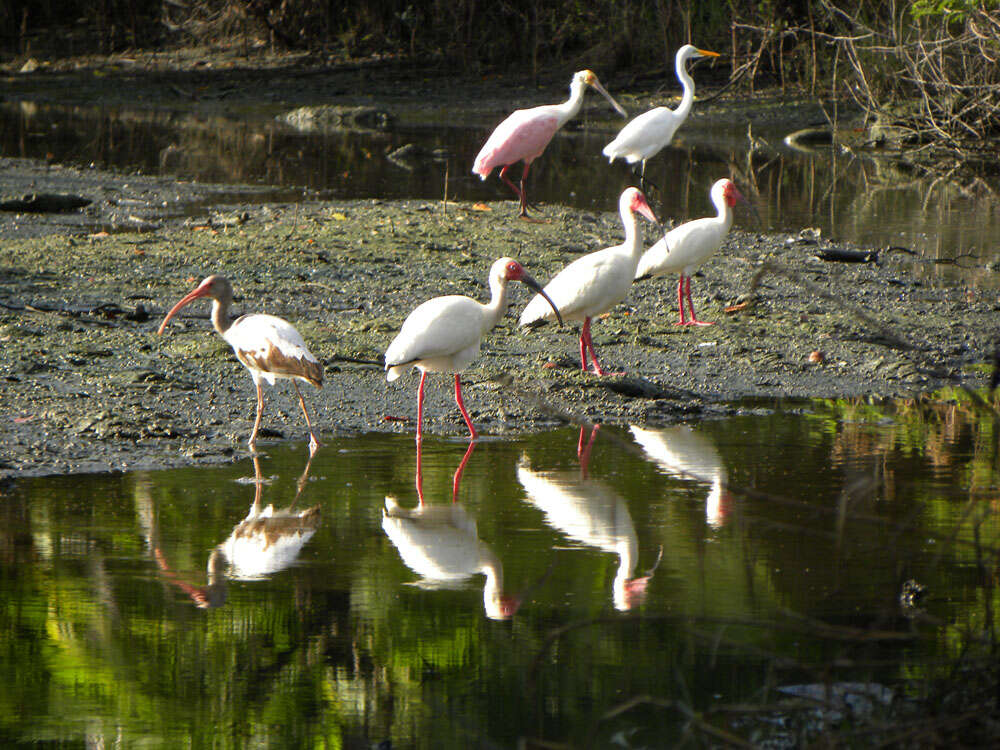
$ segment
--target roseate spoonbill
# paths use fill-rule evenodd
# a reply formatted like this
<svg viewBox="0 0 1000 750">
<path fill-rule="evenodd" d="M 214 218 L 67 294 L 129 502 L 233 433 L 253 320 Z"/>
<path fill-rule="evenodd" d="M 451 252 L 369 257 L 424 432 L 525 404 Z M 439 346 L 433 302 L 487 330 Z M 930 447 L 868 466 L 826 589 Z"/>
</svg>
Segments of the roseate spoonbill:
<svg viewBox="0 0 1000 750">
<path fill-rule="evenodd" d="M 214 328 L 231 346 L 238 359 L 249 371 L 256 387 L 257 407 L 253 430 L 248 442 L 251 451 L 255 451 L 263 410 L 262 380 L 273 386 L 277 379 L 291 379 L 310 434 L 310 454 L 314 453 L 320 444 L 315 434 L 297 381 L 301 380 L 320 388 L 323 380 L 323 367 L 307 347 L 298 331 L 284 319 L 265 314 L 242 315 L 234 321 L 229 320 L 229 310 L 233 297 L 233 290 L 229 281 L 221 275 L 211 275 L 205 279 L 192 291 L 171 308 L 158 329 L 158 334 L 162 334 L 168 322 L 182 307 L 205 296 L 213 300 L 211 317 Z"/>
<path fill-rule="evenodd" d="M 632 609 L 644 597 L 650 575 L 635 577 L 634 573 L 638 560 L 638 537 L 627 506 L 621 497 L 603 482 L 583 477 L 575 471 L 537 471 L 532 469 L 526 457 L 522 456 L 517 469 L 517 475 L 529 502 L 544 512 L 546 523 L 570 538 L 586 546 L 617 554 L 619 558 L 619 566 L 612 584 L 613 605 L 619 610 Z"/>
<path fill-rule="evenodd" d="M 683 88 L 682 100 L 675 110 L 664 107 L 657 107 L 636 117 L 624 126 L 614 140 L 603 148 L 603 154 L 612 162 L 621 156 L 630 164 L 641 162 L 640 180 L 644 181 L 646 162 L 671 142 L 676 131 L 689 115 L 694 99 L 694 82 L 686 68 L 688 60 L 706 57 L 718 57 L 719 53 L 700 49 L 688 44 L 679 49 L 675 57 L 676 74 Z"/>
<path fill-rule="evenodd" d="M 469 430 L 471 440 L 478 436 L 462 399 L 459 373 L 479 354 L 482 337 L 494 327 L 506 311 L 508 281 L 520 281 L 547 297 L 541 287 L 517 262 L 507 256 L 494 261 L 489 274 L 491 301 L 483 304 L 463 295 L 451 295 L 433 298 L 421 304 L 410 313 L 385 353 L 385 367 L 388 382 L 395 380 L 412 365 L 421 371 L 417 400 L 418 417 L 416 440 L 422 441 L 422 421 L 424 385 L 427 372 L 454 372 L 456 402 Z M 559 310 L 550 302 L 554 315 L 562 322 Z"/>
<path fill-rule="evenodd" d="M 606 91 L 592 71 L 584 70 L 574 74 L 570 87 L 570 98 L 561 104 L 540 106 L 528 109 L 516 110 L 497 126 L 478 154 L 472 171 L 485 181 L 496 167 L 501 167 L 499 177 L 518 195 L 520 206 L 520 216 L 527 217 L 527 204 L 525 190 L 525 183 L 532 162 L 541 155 L 554 135 L 564 124 L 579 112 L 587 85 L 603 95 L 620 115 L 626 117 L 627 113 Z M 508 168 L 522 160 L 525 164 L 520 183 L 520 190 L 507 176 Z"/>
<path fill-rule="evenodd" d="M 676 272 L 680 273 L 677 290 L 680 318 L 676 325 L 710 325 L 714 322 L 697 320 L 693 306 L 690 288 L 692 274 L 720 248 L 731 226 L 733 219 L 733 208 L 738 200 L 750 204 L 730 179 L 720 179 L 714 183 L 711 189 L 711 199 L 717 210 L 717 216 L 697 219 L 684 223 L 673 229 L 643 254 L 636 269 L 635 278 L 642 279 Z M 690 320 L 686 319 L 684 304 L 685 298 L 690 311 Z"/>
<path fill-rule="evenodd" d="M 724 463 L 714 444 L 702 433 L 686 425 L 678 425 L 666 428 L 651 429 L 633 425 L 629 427 L 634 438 L 648 456 L 665 473 L 683 480 L 702 482 L 710 485 L 705 508 L 706 522 L 715 529 L 721 527 L 732 504 L 732 496 L 727 488 L 728 474 Z"/>
<path fill-rule="evenodd" d="M 658 222 L 644 195 L 633 186 L 620 194 L 619 209 L 625 233 L 625 241 L 621 244 L 582 256 L 565 267 L 543 289 L 566 320 L 583 320 L 580 336 L 581 369 L 587 370 L 587 350 L 592 354 L 595 374 L 605 375 L 594 348 L 590 332 L 591 318 L 609 310 L 625 298 L 629 290 L 642 249 L 635 213 L 639 213 L 653 223 Z M 519 326 L 525 326 L 551 320 L 551 313 L 545 308 L 544 297 L 535 296 L 520 315 Z"/>
</svg>

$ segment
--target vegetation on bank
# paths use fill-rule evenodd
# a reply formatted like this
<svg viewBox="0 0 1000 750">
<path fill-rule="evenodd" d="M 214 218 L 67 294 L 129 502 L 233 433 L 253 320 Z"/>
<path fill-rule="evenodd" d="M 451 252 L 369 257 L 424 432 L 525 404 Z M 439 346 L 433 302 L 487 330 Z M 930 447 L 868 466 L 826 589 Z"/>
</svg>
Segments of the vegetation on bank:
<svg viewBox="0 0 1000 750">
<path fill-rule="evenodd" d="M 0 0 L 0 55 L 16 62 L 30 57 L 164 48 L 195 44 L 241 45 L 249 55 L 255 49 L 307 50 L 321 60 L 388 58 L 455 65 L 478 74 L 518 71 L 536 76 L 554 68 L 594 67 L 602 72 L 629 71 L 636 77 L 661 76 L 671 68 L 673 52 L 687 41 L 728 54 L 728 82 L 745 91 L 771 84 L 853 101 L 883 126 L 878 137 L 964 148 L 1000 132 L 1000 0 L 806 0 L 790 3 L 736 1 L 693 3 L 669 0 L 642 3 L 607 0 L 478 3 L 474 0 L 378 0 L 334 3 L 329 0 L 112 0 L 96 3 L 73 0 Z"/>
</svg>

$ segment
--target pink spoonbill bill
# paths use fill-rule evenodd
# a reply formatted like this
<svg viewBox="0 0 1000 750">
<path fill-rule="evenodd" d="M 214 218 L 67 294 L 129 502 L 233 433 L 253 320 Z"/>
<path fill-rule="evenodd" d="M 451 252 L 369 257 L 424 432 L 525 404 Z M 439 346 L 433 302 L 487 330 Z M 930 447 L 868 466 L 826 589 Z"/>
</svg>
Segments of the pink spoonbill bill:
<svg viewBox="0 0 1000 750">
<path fill-rule="evenodd" d="M 570 87 L 570 97 L 561 104 L 537 106 L 533 108 L 516 110 L 497 126 L 478 154 L 472 171 L 485 181 L 496 167 L 500 167 L 500 177 L 520 199 L 520 217 L 527 217 L 527 204 L 525 190 L 526 179 L 532 162 L 541 155 L 557 131 L 580 111 L 586 87 L 593 88 L 605 97 L 618 113 L 624 117 L 628 114 L 603 87 L 595 74 L 588 69 L 574 74 Z M 510 167 L 520 161 L 525 163 L 519 188 L 506 176 Z"/>
<path fill-rule="evenodd" d="M 733 208 L 738 200 L 751 205 L 730 179 L 720 179 L 713 184 L 710 195 L 717 212 L 716 216 L 696 219 L 677 226 L 644 253 L 640 260 L 634 278 L 641 279 L 678 272 L 680 274 L 677 289 L 680 319 L 675 325 L 710 325 L 714 323 L 697 319 L 691 298 L 691 275 L 720 248 L 733 223 Z M 690 319 L 685 316 L 685 299 L 690 312 Z"/>
<path fill-rule="evenodd" d="M 421 304 L 410 313 L 385 353 L 385 367 L 388 382 L 395 380 L 411 366 L 421 370 L 417 399 L 418 421 L 416 439 L 421 442 L 424 385 L 427 372 L 454 372 L 455 399 L 473 440 L 479 437 L 462 399 L 459 372 L 469 365 L 478 354 L 483 336 L 494 328 L 507 309 L 507 284 L 518 280 L 548 297 L 539 285 L 518 262 L 506 256 L 494 261 L 489 274 L 491 300 L 484 304 L 464 295 L 450 295 L 433 298 Z M 553 315 L 562 322 L 560 312 L 549 299 Z"/>
<path fill-rule="evenodd" d="M 561 270 L 544 288 L 548 296 L 544 298 L 539 295 L 531 300 L 520 316 L 519 326 L 527 326 L 551 320 L 552 314 L 546 307 L 545 300 L 550 300 L 566 320 L 579 320 L 583 322 L 579 339 L 580 345 L 581 369 L 587 370 L 588 349 L 593 359 L 593 372 L 598 375 L 608 374 L 602 368 L 592 341 L 590 330 L 591 319 L 608 311 L 624 299 L 629 291 L 643 247 L 639 235 L 636 217 L 637 212 L 654 224 L 658 222 L 643 193 L 631 186 L 620 195 L 619 209 L 625 233 L 625 241 L 621 244 L 582 256 Z"/>
<path fill-rule="evenodd" d="M 640 179 L 644 181 L 646 162 L 670 143 L 676 131 L 688 117 L 694 100 L 694 81 L 686 69 L 689 60 L 707 57 L 718 57 L 719 53 L 700 49 L 688 44 L 679 49 L 675 57 L 676 74 L 683 88 L 683 95 L 680 103 L 674 111 L 666 107 L 657 107 L 637 116 L 624 126 L 614 140 L 604 147 L 603 153 L 612 163 L 618 158 L 623 158 L 630 164 L 641 163 Z"/>
<path fill-rule="evenodd" d="M 310 434 L 310 455 L 321 445 L 316 436 L 298 384 L 298 380 L 320 387 L 323 381 L 323 367 L 307 347 L 299 332 L 285 320 L 268 314 L 243 315 L 232 322 L 229 317 L 229 309 L 233 299 L 233 290 L 229 281 L 221 275 L 210 275 L 171 308 L 158 329 L 158 334 L 162 334 L 168 322 L 181 308 L 198 299 L 206 297 L 213 299 L 211 317 L 213 326 L 232 348 L 238 360 L 248 369 L 256 387 L 257 407 L 253 430 L 248 442 L 251 451 L 255 451 L 263 410 L 262 380 L 273 386 L 277 379 L 291 379 Z"/>
</svg>

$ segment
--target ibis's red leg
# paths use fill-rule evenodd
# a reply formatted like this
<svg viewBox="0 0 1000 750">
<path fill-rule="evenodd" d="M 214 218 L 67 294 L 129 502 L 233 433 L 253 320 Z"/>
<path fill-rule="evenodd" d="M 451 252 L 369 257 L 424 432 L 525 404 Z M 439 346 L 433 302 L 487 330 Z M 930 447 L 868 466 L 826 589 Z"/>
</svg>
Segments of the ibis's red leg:
<svg viewBox="0 0 1000 750">
<path fill-rule="evenodd" d="M 252 432 L 248 442 L 249 447 L 252 451 L 256 451 L 256 442 L 259 429 L 261 424 L 263 409 L 263 393 L 261 384 L 258 379 L 255 383 L 256 387 L 257 402 L 256 417 Z"/>
<path fill-rule="evenodd" d="M 679 277 L 677 291 L 680 319 L 675 325 L 687 325 L 685 309 L 684 282 L 685 276 L 682 271 Z"/>
<path fill-rule="evenodd" d="M 419 439 L 416 444 L 416 466 L 415 481 L 419 504 L 420 506 L 424 506 L 424 501 L 422 483 L 422 447 L 421 442 Z"/>
<path fill-rule="evenodd" d="M 715 324 L 714 322 L 697 320 L 691 296 L 691 276 L 685 276 L 685 294 L 690 312 L 690 320 L 688 321 L 688 325 L 697 325 L 702 326 Z"/>
<path fill-rule="evenodd" d="M 424 387 L 426 376 L 426 371 L 421 371 L 421 376 L 418 388 L 417 403 L 418 412 L 416 440 L 419 445 L 422 440 L 422 418 L 424 394 Z"/>
<path fill-rule="evenodd" d="M 470 432 L 470 440 L 476 440 L 478 435 L 464 404 L 461 393 L 460 378 L 458 373 L 455 373 L 455 399 Z"/>
<path fill-rule="evenodd" d="M 594 424 L 586 445 L 584 445 L 583 440 L 585 429 L 581 424 L 578 442 L 578 457 L 581 467 L 581 476 L 586 479 L 590 458 L 591 450 L 600 426 L 599 424 Z"/>
<path fill-rule="evenodd" d="M 310 418 L 305 405 L 303 397 L 297 384 L 297 381 L 293 380 L 293 384 L 295 388 L 301 408 L 305 418 L 310 435 L 310 455 L 311 457 L 321 445 L 314 433 Z"/>
<path fill-rule="evenodd" d="M 625 373 L 608 373 L 602 368 L 592 341 L 592 337 L 590 331 L 590 319 L 588 316 L 584 322 L 581 338 L 585 338 L 586 346 L 589 349 L 593 363 L 593 367 L 592 371 L 599 376 L 610 375 L 621 375 Z"/>
<path fill-rule="evenodd" d="M 463 471 L 476 445 L 471 439 L 469 445 L 453 476 L 453 503 L 457 502 L 457 497 Z"/>
<path fill-rule="evenodd" d="M 587 348 L 586 339 L 583 331 L 582 330 L 579 338 L 580 346 L 581 368 L 584 372 L 588 371 L 588 367 Z M 589 323 L 589 319 L 586 320 L 585 325 Z"/>
</svg>

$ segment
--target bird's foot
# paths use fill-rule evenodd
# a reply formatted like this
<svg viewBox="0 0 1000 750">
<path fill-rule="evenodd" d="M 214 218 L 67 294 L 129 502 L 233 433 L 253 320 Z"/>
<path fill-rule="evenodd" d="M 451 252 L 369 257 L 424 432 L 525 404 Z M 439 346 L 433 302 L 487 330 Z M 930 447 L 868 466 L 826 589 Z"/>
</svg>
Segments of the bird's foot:
<svg viewBox="0 0 1000 750">
<path fill-rule="evenodd" d="M 311 458 L 316 452 L 323 444 L 316 438 L 314 434 L 310 434 L 309 448 L 310 454 Z"/>
<path fill-rule="evenodd" d="M 590 373 L 598 376 L 613 377 L 621 377 L 627 375 L 627 373 L 623 371 L 610 372 L 603 369 L 599 367 L 591 367 L 589 371 Z"/>
<path fill-rule="evenodd" d="M 715 321 L 689 320 L 679 321 L 674 323 L 675 326 L 706 326 L 715 325 Z"/>
</svg>

